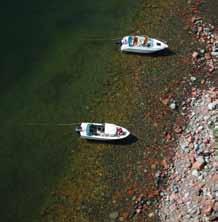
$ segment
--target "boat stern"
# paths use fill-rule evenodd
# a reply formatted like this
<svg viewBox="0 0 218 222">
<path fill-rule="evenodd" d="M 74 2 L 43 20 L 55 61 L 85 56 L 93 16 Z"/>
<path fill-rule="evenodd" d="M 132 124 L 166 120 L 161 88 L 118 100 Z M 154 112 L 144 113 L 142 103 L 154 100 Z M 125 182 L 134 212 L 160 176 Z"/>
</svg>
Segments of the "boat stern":
<svg viewBox="0 0 218 222">
<path fill-rule="evenodd" d="M 76 126 L 75 128 L 75 132 L 79 134 L 80 134 L 81 130 L 82 132 L 82 127 L 80 126 Z"/>
<path fill-rule="evenodd" d="M 126 36 L 124 37 L 123 37 L 121 41 L 121 45 L 120 50 L 123 51 L 127 51 L 125 50 L 129 48 L 130 40 L 131 36 Z"/>
<path fill-rule="evenodd" d="M 88 127 L 89 124 L 87 123 L 81 123 L 81 124 L 75 127 L 75 132 L 79 134 L 81 136 L 87 135 Z"/>
</svg>

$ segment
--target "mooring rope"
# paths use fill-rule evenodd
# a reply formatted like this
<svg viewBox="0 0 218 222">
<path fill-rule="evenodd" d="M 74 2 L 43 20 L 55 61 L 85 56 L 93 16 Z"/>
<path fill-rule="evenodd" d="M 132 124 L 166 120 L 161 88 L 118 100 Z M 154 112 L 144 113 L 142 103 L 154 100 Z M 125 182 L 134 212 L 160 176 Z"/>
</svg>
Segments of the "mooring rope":
<svg viewBox="0 0 218 222">
<path fill-rule="evenodd" d="M 93 41 L 114 41 L 122 39 L 121 37 L 113 38 L 109 39 L 111 38 L 97 38 L 87 37 L 84 37 L 80 38 L 80 40 Z"/>
<path fill-rule="evenodd" d="M 26 123 L 23 125 L 28 126 L 69 126 L 78 125 L 81 123 Z"/>
</svg>

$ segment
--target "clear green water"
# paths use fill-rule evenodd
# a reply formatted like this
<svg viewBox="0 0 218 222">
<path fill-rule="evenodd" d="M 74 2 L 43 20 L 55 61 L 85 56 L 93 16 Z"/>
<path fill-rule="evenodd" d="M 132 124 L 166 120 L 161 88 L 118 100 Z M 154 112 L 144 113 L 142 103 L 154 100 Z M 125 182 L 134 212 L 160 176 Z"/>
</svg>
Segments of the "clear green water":
<svg viewBox="0 0 218 222">
<path fill-rule="evenodd" d="M 2 126 L 0 132 L 0 175 L 1 179 L 0 188 L 1 203 L 0 210 L 1 221 L 32 221 L 37 217 L 41 205 L 54 185 L 67 169 L 68 154 L 73 150 L 78 149 L 76 136 L 73 132 L 71 127 L 39 126 L 26 126 L 25 123 L 47 122 L 52 123 L 56 122 L 61 123 L 77 122 L 94 119 L 94 113 L 90 113 L 89 106 L 96 97 L 100 98 L 105 90 L 102 83 L 111 76 L 107 68 L 111 65 L 110 61 L 112 54 L 117 48 L 112 41 L 93 41 L 89 39 L 102 38 L 111 39 L 125 34 L 125 28 L 129 26 L 131 16 L 134 12 L 138 1 L 122 0 L 96 0 L 92 1 L 84 0 L 79 1 L 71 0 L 60 1 L 38 0 L 22 1 L 8 1 L 1 4 L 0 13 L 0 25 L 1 29 L 0 42 L 1 46 L 0 61 L 0 120 Z"/>
</svg>

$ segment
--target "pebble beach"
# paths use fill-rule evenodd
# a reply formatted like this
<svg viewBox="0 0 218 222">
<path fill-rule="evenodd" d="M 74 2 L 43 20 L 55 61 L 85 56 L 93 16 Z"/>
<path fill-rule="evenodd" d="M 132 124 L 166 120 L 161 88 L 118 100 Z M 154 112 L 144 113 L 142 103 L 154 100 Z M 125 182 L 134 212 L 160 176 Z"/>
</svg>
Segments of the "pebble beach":
<svg viewBox="0 0 218 222">
<path fill-rule="evenodd" d="M 161 193 L 162 195 L 159 207 L 159 211 L 160 221 L 197 221 L 202 222 L 218 220 L 218 182 L 217 171 L 218 167 L 217 156 L 217 127 L 218 109 L 217 111 L 218 97 L 217 83 L 209 80 L 201 83 L 206 86 L 206 90 L 191 86 L 191 92 L 183 103 L 181 115 L 186 119 L 183 126 L 175 125 L 175 131 L 177 135 L 177 144 L 175 158 L 166 172 L 168 178 L 167 187 L 165 191 Z M 189 20 L 190 27 L 195 40 L 204 43 L 204 48 L 198 49 L 192 53 L 192 64 L 194 73 L 203 72 L 205 76 L 217 75 L 217 58 L 211 55 L 213 44 L 218 39 L 216 27 L 212 24 L 205 23 L 198 10 L 202 1 L 195 1 L 191 3 L 193 12 L 192 16 Z M 191 76 L 191 82 L 195 81 L 197 77 Z"/>
</svg>

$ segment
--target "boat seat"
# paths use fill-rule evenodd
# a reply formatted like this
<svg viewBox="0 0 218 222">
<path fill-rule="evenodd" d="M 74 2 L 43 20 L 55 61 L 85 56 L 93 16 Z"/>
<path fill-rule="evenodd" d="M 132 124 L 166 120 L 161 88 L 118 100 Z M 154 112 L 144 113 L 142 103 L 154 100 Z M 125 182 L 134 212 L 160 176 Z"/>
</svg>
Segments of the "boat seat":
<svg viewBox="0 0 218 222">
<path fill-rule="evenodd" d="M 128 42 L 129 46 L 133 46 L 133 41 L 131 40 L 133 40 L 131 35 L 130 37 L 129 35 L 128 40 Z"/>
</svg>

